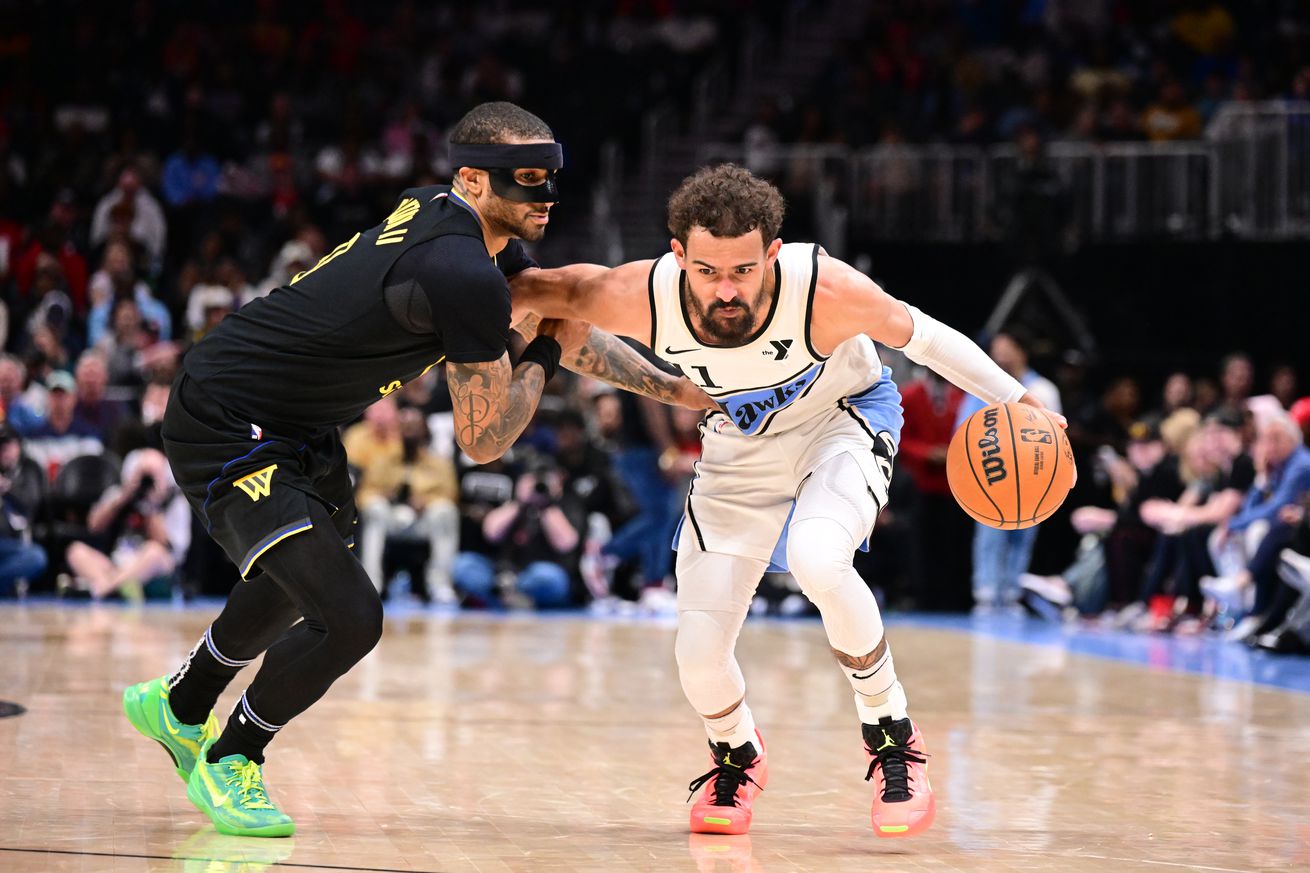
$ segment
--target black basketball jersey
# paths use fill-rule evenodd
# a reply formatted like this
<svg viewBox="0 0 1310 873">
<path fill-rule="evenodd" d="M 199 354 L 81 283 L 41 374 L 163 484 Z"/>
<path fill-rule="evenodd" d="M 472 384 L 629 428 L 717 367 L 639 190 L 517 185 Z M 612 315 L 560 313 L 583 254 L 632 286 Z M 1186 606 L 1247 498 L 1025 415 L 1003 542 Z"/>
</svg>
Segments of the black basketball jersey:
<svg viewBox="0 0 1310 873">
<path fill-rule="evenodd" d="M 290 434 L 312 433 L 351 422 L 369 405 L 447 359 L 466 363 L 499 359 L 506 350 L 510 327 L 510 299 L 506 276 L 532 265 L 516 239 L 495 259 L 488 257 L 477 216 L 444 185 L 405 190 L 386 221 L 345 241 L 289 283 L 228 317 L 186 355 L 183 364 L 189 376 L 214 400 L 259 427 Z"/>
</svg>

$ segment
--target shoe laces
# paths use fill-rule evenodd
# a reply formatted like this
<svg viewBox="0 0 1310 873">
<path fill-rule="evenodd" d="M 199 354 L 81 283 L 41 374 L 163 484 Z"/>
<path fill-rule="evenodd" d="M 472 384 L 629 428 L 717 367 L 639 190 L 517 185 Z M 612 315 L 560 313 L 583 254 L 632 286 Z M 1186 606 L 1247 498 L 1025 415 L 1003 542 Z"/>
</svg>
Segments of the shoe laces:
<svg viewBox="0 0 1310 873">
<path fill-rule="evenodd" d="M 750 765 L 745 768 L 740 768 L 720 763 L 711 770 L 689 783 L 689 801 L 698 790 L 712 779 L 714 780 L 713 790 L 715 797 L 713 806 L 737 806 L 736 792 L 748 783 L 753 784 L 762 789 L 759 785 L 746 771 Z"/>
<path fill-rule="evenodd" d="M 239 763 L 234 761 L 229 764 L 230 771 L 224 783 L 236 788 L 241 806 L 248 809 L 274 809 L 267 796 L 262 777 L 260 765 L 253 761 Z"/>
<path fill-rule="evenodd" d="M 914 780 L 909 773 L 908 763 L 925 764 L 927 753 L 921 752 L 906 745 L 888 744 L 878 750 L 868 749 L 869 753 L 873 756 L 864 780 L 872 781 L 875 770 L 881 767 L 883 771 L 883 780 L 882 801 L 887 802 L 902 802 L 910 800 L 912 796 L 910 785 Z"/>
</svg>

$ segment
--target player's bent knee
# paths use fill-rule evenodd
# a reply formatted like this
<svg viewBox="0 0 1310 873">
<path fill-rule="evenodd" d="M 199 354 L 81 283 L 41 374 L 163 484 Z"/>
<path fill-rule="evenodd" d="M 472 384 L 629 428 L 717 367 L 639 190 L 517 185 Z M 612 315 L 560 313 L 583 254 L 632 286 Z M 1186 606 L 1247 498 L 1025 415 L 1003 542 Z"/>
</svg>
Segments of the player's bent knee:
<svg viewBox="0 0 1310 873">
<path fill-rule="evenodd" d="M 699 672 L 719 672 L 731 657 L 734 640 L 724 630 L 720 623 L 707 613 L 699 611 L 685 611 L 679 614 L 678 629 L 675 644 L 675 657 L 681 674 Z"/>
<path fill-rule="evenodd" d="M 789 569 L 807 596 L 832 590 L 841 585 L 852 568 L 854 546 L 844 528 L 835 521 L 819 518 L 812 518 L 793 523 L 789 531 L 787 553 Z"/>
</svg>

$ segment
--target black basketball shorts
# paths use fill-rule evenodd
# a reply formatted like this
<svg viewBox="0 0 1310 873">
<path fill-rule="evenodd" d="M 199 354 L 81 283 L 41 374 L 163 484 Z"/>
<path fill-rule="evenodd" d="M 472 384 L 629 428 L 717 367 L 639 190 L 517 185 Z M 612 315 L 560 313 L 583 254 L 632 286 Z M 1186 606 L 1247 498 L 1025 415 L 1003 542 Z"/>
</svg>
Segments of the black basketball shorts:
<svg viewBox="0 0 1310 873">
<path fill-rule="evenodd" d="M 344 447 L 334 429 L 312 438 L 283 437 L 216 404 L 184 370 L 174 383 L 162 425 L 164 448 L 177 483 L 209 532 L 238 567 L 243 580 L 259 574 L 258 558 L 283 540 L 312 529 L 308 501 L 315 500 L 327 508 L 337 532 L 352 548 L 357 515 Z"/>
</svg>

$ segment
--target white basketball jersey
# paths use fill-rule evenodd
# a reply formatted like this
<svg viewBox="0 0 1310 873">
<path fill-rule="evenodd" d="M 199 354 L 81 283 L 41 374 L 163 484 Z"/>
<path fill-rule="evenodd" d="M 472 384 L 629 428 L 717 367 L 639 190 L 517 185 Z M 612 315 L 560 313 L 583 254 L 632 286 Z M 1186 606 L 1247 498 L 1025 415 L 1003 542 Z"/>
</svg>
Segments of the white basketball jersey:
<svg viewBox="0 0 1310 873">
<path fill-rule="evenodd" d="M 828 358 L 817 353 L 810 340 L 809 323 L 817 279 L 818 245 L 805 243 L 783 244 L 775 264 L 776 296 L 757 333 L 746 344 L 735 347 L 704 346 L 694 335 L 682 293 L 684 275 L 671 252 L 658 259 L 649 277 L 653 350 L 718 401 L 743 435 L 781 433 L 815 417 L 829 415 L 840 401 L 886 379 L 873 340 L 862 334 L 842 342 Z"/>
</svg>

